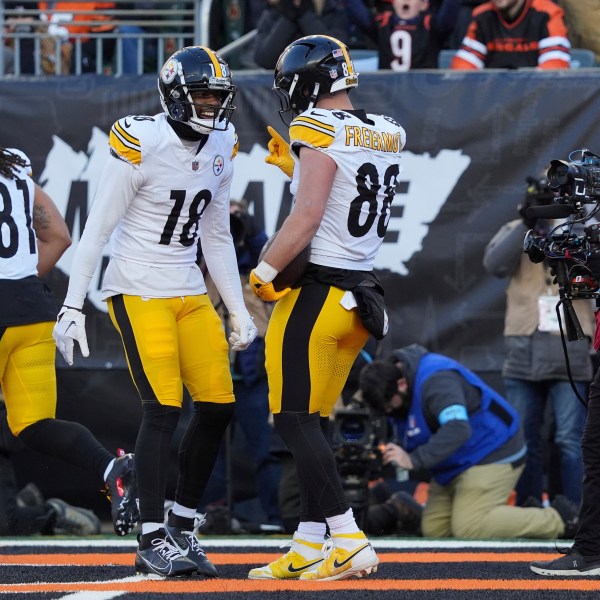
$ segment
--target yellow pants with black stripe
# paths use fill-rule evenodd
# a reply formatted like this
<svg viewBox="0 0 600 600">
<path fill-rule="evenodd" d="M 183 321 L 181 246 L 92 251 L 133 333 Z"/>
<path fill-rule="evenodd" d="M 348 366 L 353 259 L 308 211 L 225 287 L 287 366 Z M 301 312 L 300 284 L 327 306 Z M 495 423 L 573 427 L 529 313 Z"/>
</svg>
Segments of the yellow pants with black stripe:
<svg viewBox="0 0 600 600">
<path fill-rule="evenodd" d="M 111 319 L 121 336 L 129 369 L 142 401 L 156 399 L 161 405 L 182 407 L 184 384 L 193 400 L 227 404 L 234 400 L 227 341 L 225 337 L 222 323 L 208 297 L 204 294 L 171 298 L 143 298 L 138 296 L 120 295 L 108 299 L 108 306 Z"/>
<path fill-rule="evenodd" d="M 41 420 L 55 417 L 57 400 L 55 361 L 56 346 L 52 336 L 54 321 L 6 327 L 0 338 L 0 380 L 7 411 L 7 419 L 12 434 L 17 435 L 27 427 Z"/>
<path fill-rule="evenodd" d="M 345 291 L 332 286 L 312 284 L 291 291 L 276 303 L 268 326 L 266 337 L 266 367 L 269 384 L 269 400 L 272 414 L 283 412 L 319 412 L 322 417 L 329 416 L 342 391 L 353 363 L 368 338 L 368 333 L 362 325 L 356 309 L 346 309 L 341 303 Z"/>
</svg>

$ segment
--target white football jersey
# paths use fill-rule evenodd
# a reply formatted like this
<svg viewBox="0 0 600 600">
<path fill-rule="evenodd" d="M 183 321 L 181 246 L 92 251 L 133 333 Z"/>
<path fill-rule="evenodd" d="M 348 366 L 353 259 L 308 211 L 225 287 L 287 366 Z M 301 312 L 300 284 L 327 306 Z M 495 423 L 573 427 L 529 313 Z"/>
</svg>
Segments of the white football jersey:
<svg viewBox="0 0 600 600">
<path fill-rule="evenodd" d="M 158 266 L 189 266 L 196 261 L 196 247 L 200 218 L 214 211 L 214 203 L 229 207 L 229 183 L 233 169 L 232 159 L 237 150 L 235 130 L 231 124 L 226 131 L 213 131 L 197 155 L 198 142 L 186 147 L 168 123 L 165 113 L 151 117 L 130 116 L 118 120 L 111 129 L 109 141 L 111 153 L 136 166 L 142 178 L 134 198 L 116 228 L 113 237 L 113 257 Z"/>
<path fill-rule="evenodd" d="M 231 123 L 226 131 L 213 131 L 201 141 L 189 142 L 180 139 L 168 122 L 165 113 L 152 116 L 128 116 L 117 121 L 111 129 L 109 140 L 111 157 L 106 163 L 83 234 L 75 254 L 65 304 L 77 308 L 82 306 L 91 278 L 107 240 L 112 236 L 111 257 L 102 281 L 102 299 L 121 293 L 146 297 L 161 298 L 204 293 L 206 289 L 201 272 L 196 263 L 198 236 L 202 238 L 203 252 L 210 270 L 221 276 L 221 294 L 230 310 L 242 303 L 234 248 L 229 229 L 229 197 L 233 168 L 233 158 L 237 151 L 237 137 Z"/>
<path fill-rule="evenodd" d="M 33 226 L 33 211 L 35 187 L 32 178 L 31 164 L 29 158 L 21 150 L 11 148 L 7 150 L 24 159 L 27 164 L 23 167 L 17 168 L 15 179 L 10 179 L 0 176 L 0 193 L 2 210 L 0 212 L 0 279 L 21 279 L 37 274 L 38 255 L 37 248 L 37 240 Z"/>
<path fill-rule="evenodd" d="M 293 195 L 297 191 L 299 172 L 298 154 L 299 146 L 306 146 L 324 153 L 335 161 L 337 169 L 332 188 L 319 229 L 312 241 L 310 261 L 315 264 L 353 270 L 372 270 L 375 258 L 385 235 L 390 217 L 390 208 L 401 171 L 400 156 L 406 140 L 405 131 L 395 120 L 387 116 L 368 114 L 361 110 L 348 111 L 313 108 L 297 116 L 290 125 L 290 145 L 295 162 L 294 174 L 291 189 Z"/>
</svg>

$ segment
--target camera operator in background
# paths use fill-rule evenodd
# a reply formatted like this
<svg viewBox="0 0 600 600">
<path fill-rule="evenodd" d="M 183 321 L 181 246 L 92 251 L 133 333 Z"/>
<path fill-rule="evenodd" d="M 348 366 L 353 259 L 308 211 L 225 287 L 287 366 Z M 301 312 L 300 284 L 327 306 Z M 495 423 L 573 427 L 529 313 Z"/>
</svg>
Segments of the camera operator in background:
<svg viewBox="0 0 600 600">
<path fill-rule="evenodd" d="M 548 259 L 534 264 L 523 250 L 523 240 L 528 230 L 541 237 L 547 236 L 555 225 L 550 220 L 528 216 L 529 209 L 553 204 L 555 193 L 548 186 L 548 178 L 544 175 L 539 177 L 528 177 L 524 202 L 517 207 L 520 217 L 505 224 L 494 236 L 485 249 L 483 263 L 487 271 L 497 277 L 508 278 L 504 331 L 505 357 L 502 371 L 507 399 L 518 412 L 522 421 L 528 452 L 525 469 L 516 487 L 518 505 L 541 505 L 546 489 L 551 499 L 554 495 L 552 485 L 545 486 L 544 417 L 549 414 L 546 408 L 550 405 L 553 422 L 553 441 L 558 450 L 560 461 L 557 473 L 560 493 L 578 506 L 581 500 L 583 465 L 580 443 L 585 419 L 585 407 L 578 399 L 571 386 L 555 308 L 559 300 L 558 285 L 553 282 L 552 265 Z M 588 299 L 576 300 L 573 305 L 586 338 L 568 343 L 568 355 L 572 377 L 580 398 L 587 398 L 587 388 L 593 373 L 590 351 L 594 327 L 593 301 Z"/>
<path fill-rule="evenodd" d="M 235 352 L 230 353 L 234 394 L 236 398 L 233 421 L 230 427 L 238 426 L 243 430 L 248 452 L 254 462 L 257 492 L 266 523 L 279 528 L 281 523 L 278 493 L 281 468 L 277 459 L 271 452 L 274 431 L 269 422 L 268 388 L 264 361 L 265 342 L 264 337 L 272 306 L 258 299 L 250 290 L 248 280 L 249 273 L 258 263 L 258 257 L 268 238 L 264 229 L 258 227 L 252 215 L 248 213 L 246 200 L 231 200 L 230 205 L 230 226 L 235 248 L 245 304 L 253 318 L 258 331 L 257 337 L 243 353 Z M 203 500 L 203 504 L 213 504 L 226 498 L 227 479 L 226 455 L 222 447 Z M 225 326 L 229 330 L 229 315 L 209 274 L 206 278 L 207 291 Z"/>
<path fill-rule="evenodd" d="M 582 498 L 578 518 L 579 523 L 574 538 L 574 543 L 570 548 L 561 550 L 563 556 L 550 561 L 537 561 L 530 563 L 531 570 L 537 574 L 549 576 L 600 576 L 600 370 L 598 368 L 589 389 L 586 418 L 581 442 L 583 459 L 583 483 Z M 583 209 L 585 204 L 590 205 L 594 214 L 600 207 L 600 157 L 586 149 L 571 152 L 568 161 L 552 160 L 548 174 L 551 187 L 557 190 L 562 205 L 571 207 L 574 216 Z M 587 287 L 593 291 L 586 297 L 594 297 L 596 302 L 596 327 L 593 345 L 597 353 L 600 348 L 600 312 L 598 308 L 598 284 L 600 280 L 600 248 L 597 223 L 585 227 L 583 244 L 573 236 L 561 246 L 571 250 L 573 245 L 581 250 L 574 255 L 582 257 L 578 266 L 591 275 L 593 281 Z M 567 297 L 576 295 L 577 289 L 573 290 L 568 286 L 565 293 Z M 571 160 L 579 152 L 580 160 Z M 566 259 L 567 267 L 574 261 Z M 590 218 L 583 218 L 584 223 Z"/>
<path fill-rule="evenodd" d="M 361 370 L 360 387 L 362 398 L 374 411 L 385 412 L 393 425 L 396 437 L 403 445 L 388 443 L 383 453 L 383 463 L 393 462 L 411 472 L 429 471 L 432 478 L 422 520 L 422 534 L 427 537 L 457 537 L 469 539 L 530 537 L 543 538 L 572 537 L 576 523 L 577 511 L 567 510 L 570 504 L 560 503 L 548 508 L 526 508 L 508 505 L 507 500 L 522 472 L 526 454 L 526 448 L 517 412 L 508 402 L 470 370 L 451 358 L 430 352 L 421 346 L 415 344 L 393 351 L 387 359 L 374 361 Z"/>
</svg>

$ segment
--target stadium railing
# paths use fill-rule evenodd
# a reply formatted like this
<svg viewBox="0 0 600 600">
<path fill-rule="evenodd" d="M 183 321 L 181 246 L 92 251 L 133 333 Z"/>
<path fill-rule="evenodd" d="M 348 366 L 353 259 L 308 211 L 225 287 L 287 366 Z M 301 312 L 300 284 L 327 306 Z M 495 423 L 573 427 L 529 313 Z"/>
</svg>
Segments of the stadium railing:
<svg viewBox="0 0 600 600">
<path fill-rule="evenodd" d="M 194 0 L 190 2 L 162 2 L 144 3 L 149 7 L 142 10 L 125 7 L 125 0 L 113 0 L 114 8 L 99 11 L 79 9 L 66 12 L 52 9 L 40 10 L 39 3 L 32 0 L 20 0 L 18 8 L 14 8 L 15 3 L 8 3 L 0 0 L 0 25 L 2 32 L 2 42 L 0 46 L 0 75 L 34 75 L 65 74 L 65 60 L 70 61 L 68 73 L 78 75 L 83 72 L 82 59 L 82 43 L 87 40 L 95 40 L 95 73 L 123 74 L 123 59 L 122 44 L 127 38 L 136 40 L 136 73 L 156 72 L 171 53 L 181 46 L 192 44 L 209 45 L 210 12 L 213 0 Z M 90 31 L 68 31 L 69 26 L 86 28 L 100 26 L 108 30 L 98 32 Z M 121 33 L 118 28 L 126 25 L 139 27 L 143 31 L 134 33 Z M 154 59 L 148 57 L 144 42 L 152 40 Z M 114 44 L 114 49 L 109 60 L 105 59 L 105 48 Z M 28 69 L 23 69 L 24 57 L 30 65 Z"/>
</svg>

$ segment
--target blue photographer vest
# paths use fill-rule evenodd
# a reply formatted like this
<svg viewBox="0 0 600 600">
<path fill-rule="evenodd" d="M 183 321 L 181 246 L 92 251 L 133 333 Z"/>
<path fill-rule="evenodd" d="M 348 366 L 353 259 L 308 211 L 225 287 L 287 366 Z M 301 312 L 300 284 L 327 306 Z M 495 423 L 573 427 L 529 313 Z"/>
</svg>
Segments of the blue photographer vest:
<svg viewBox="0 0 600 600">
<path fill-rule="evenodd" d="M 441 485 L 448 485 L 453 478 L 479 462 L 492 452 L 500 447 L 517 432 L 519 425 L 517 412 L 507 401 L 472 372 L 453 359 L 433 353 L 422 356 L 417 369 L 410 409 L 406 420 L 394 420 L 397 435 L 407 453 L 428 442 L 432 434 L 425 420 L 422 403 L 422 388 L 425 381 L 438 371 L 455 370 L 469 383 L 481 391 L 481 407 L 468 417 L 472 432 L 470 439 L 445 460 L 431 469 L 434 479 Z"/>
</svg>

